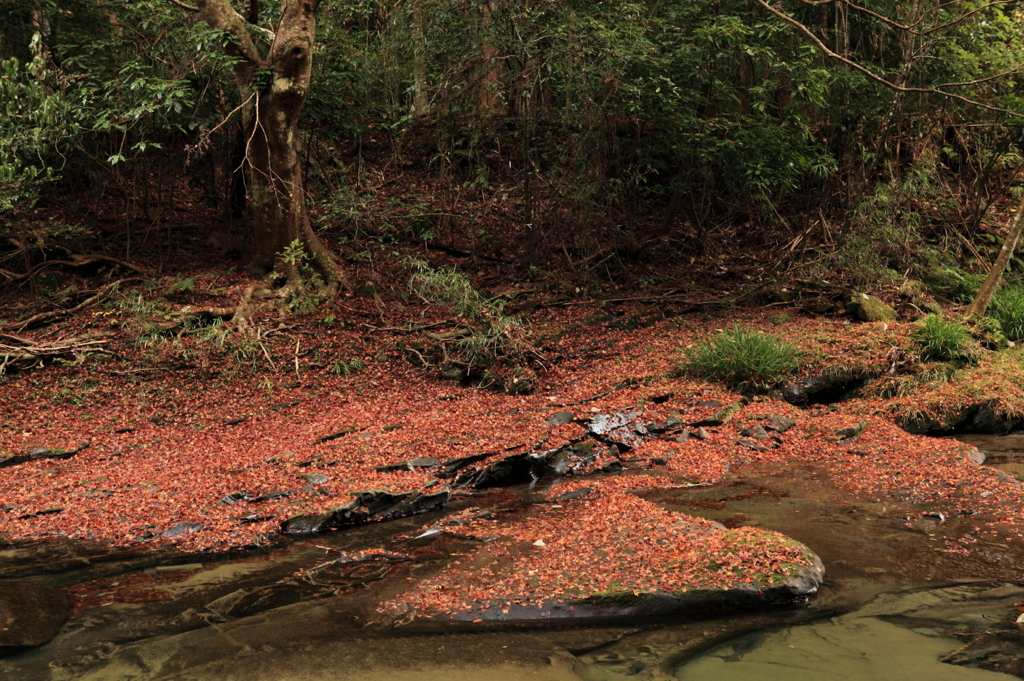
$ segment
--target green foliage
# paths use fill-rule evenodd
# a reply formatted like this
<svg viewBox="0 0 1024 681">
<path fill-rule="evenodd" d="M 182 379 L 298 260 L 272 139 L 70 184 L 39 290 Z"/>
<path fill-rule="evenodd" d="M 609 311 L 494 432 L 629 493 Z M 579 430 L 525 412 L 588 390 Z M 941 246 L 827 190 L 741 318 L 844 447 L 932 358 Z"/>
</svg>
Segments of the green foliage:
<svg viewBox="0 0 1024 681">
<path fill-rule="evenodd" d="M 414 272 L 409 281 L 410 291 L 427 301 L 452 307 L 457 314 L 471 323 L 470 331 L 457 339 L 454 344 L 457 356 L 454 360 L 472 369 L 488 368 L 499 358 L 511 357 L 523 353 L 528 347 L 525 328 L 519 318 L 503 315 L 503 301 L 488 298 L 474 288 L 468 278 L 453 268 L 432 268 L 426 262 L 412 261 Z"/>
<path fill-rule="evenodd" d="M 722 331 L 684 351 L 685 358 L 679 368 L 684 372 L 706 378 L 719 380 L 731 386 L 750 384 L 757 386 L 771 386 L 799 369 L 799 353 L 793 345 L 772 334 L 744 328 L 737 324 L 731 331 Z"/>
<path fill-rule="evenodd" d="M 962 323 L 937 314 L 929 314 L 917 326 L 912 335 L 922 347 L 922 355 L 928 359 L 942 361 L 970 359 L 975 353 L 970 332 Z"/>
<path fill-rule="evenodd" d="M 333 362 L 329 370 L 331 374 L 347 377 L 363 371 L 366 367 L 366 363 L 361 358 L 354 358 L 350 360 L 342 360 Z"/>
<path fill-rule="evenodd" d="M 1015 342 L 1024 340 L 1024 288 L 1017 287 L 1003 288 L 994 295 L 989 307 L 988 314 L 1000 323 L 1003 332 L 1008 339 Z"/>
<path fill-rule="evenodd" d="M 924 280 L 931 290 L 958 303 L 967 304 L 973 300 L 985 279 L 985 274 L 974 274 L 965 272 L 954 266 L 937 264 L 927 268 Z"/>
<path fill-rule="evenodd" d="M 980 341 L 985 348 L 1004 350 L 1009 346 L 1009 340 L 1003 331 L 1001 323 L 996 319 L 990 316 L 986 316 L 979 318 L 972 318 L 970 321 L 970 330 L 973 336 Z"/>
<path fill-rule="evenodd" d="M 71 119 L 70 103 L 53 85 L 42 59 L 38 58 L 25 65 L 15 58 L 0 61 L 0 214 L 8 213 L 17 208 L 30 208 L 39 186 L 56 178 L 63 165 L 62 151 L 67 141 L 76 131 L 76 125 Z"/>
<path fill-rule="evenodd" d="M 503 307 L 500 301 L 490 300 L 474 288 L 468 278 L 454 268 L 432 268 L 426 261 L 414 260 L 411 264 L 415 270 L 409 280 L 409 287 L 412 292 L 430 302 L 452 307 L 458 315 L 473 320 L 492 318 L 500 315 Z"/>
</svg>

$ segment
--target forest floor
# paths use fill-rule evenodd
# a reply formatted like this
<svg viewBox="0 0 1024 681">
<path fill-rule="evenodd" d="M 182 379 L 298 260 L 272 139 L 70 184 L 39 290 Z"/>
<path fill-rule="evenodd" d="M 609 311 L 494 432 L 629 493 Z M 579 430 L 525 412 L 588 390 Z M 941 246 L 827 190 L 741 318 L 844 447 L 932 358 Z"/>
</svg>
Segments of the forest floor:
<svg viewBox="0 0 1024 681">
<path fill-rule="evenodd" d="M 162 335 L 145 326 L 161 315 L 144 286 L 122 290 L 110 302 L 37 331 L 18 331 L 38 344 L 59 338 L 102 338 L 104 350 L 6 374 L 0 404 L 0 537 L 10 540 L 62 536 L 123 546 L 174 545 L 183 551 L 213 553 L 272 544 L 288 534 L 430 510 L 477 489 L 568 475 L 581 481 L 551 489 L 552 509 L 516 525 L 470 507 L 443 530 L 467 537 L 505 537 L 488 549 L 485 565 L 504 565 L 500 580 L 476 557 L 419 586 L 387 607 L 454 613 L 491 601 L 506 610 L 515 603 L 632 591 L 673 591 L 762 582 L 785 566 L 810 564 L 783 536 L 734 522 L 722 532 L 692 517 L 680 535 L 659 537 L 681 518 L 643 497 L 682 487 L 720 483 L 744 465 L 816 466 L 853 499 L 891 499 L 890 514 L 908 525 L 958 519 L 959 534 L 945 536 L 937 551 L 970 556 L 980 540 L 1019 544 L 1024 536 L 1024 485 L 1004 473 L 977 464 L 975 450 L 955 440 L 908 434 L 897 423 L 926 415 L 935 422 L 980 406 L 1011 420 L 1022 413 L 1019 351 L 988 352 L 941 380 L 923 380 L 911 322 L 861 323 L 784 306 L 711 309 L 666 300 L 600 301 L 523 294 L 511 309 L 530 330 L 533 389 L 522 395 L 446 379 L 407 349 L 427 331 L 457 326 L 448 307 L 350 293 L 313 311 L 265 321 L 257 335 L 243 338 L 206 331 Z M 842 376 L 850 393 L 840 402 L 793 406 L 775 392 L 749 397 L 678 371 L 684 349 L 734 325 L 772 332 L 801 350 L 801 377 Z M 185 296 L 217 289 L 219 295 L 236 295 L 242 285 L 223 272 L 196 275 Z M 626 568 L 654 563 L 691 565 L 671 576 Z M 637 561 L 638 546 L 615 533 L 655 535 L 642 550 L 656 553 Z M 567 590 L 563 577 L 571 572 L 589 577 L 576 591 Z M 587 553 L 603 521 L 608 542 Z M 174 303 L 173 283 L 164 288 L 163 304 Z"/>
<path fill-rule="evenodd" d="M 130 262 L 71 258 L 9 291 L 0 314 L 0 385 L 0 543 L 60 537 L 124 547 L 170 546 L 202 557 L 275 546 L 287 538 L 454 506 L 462 510 L 434 530 L 487 546 L 383 606 L 397 612 L 504 614 L 518 603 L 721 588 L 767 588 L 814 566 L 813 554 L 785 537 L 732 518 L 719 525 L 665 509 L 674 491 L 727 483 L 746 467 L 813 468 L 850 499 L 886 500 L 885 513 L 906 527 L 947 525 L 935 550 L 968 558 L 995 541 L 1019 548 L 1024 537 L 1024 486 L 1010 475 L 978 464 L 977 451 L 955 440 L 926 436 L 977 426 L 1002 433 L 1024 419 L 1024 349 L 978 350 L 971 362 L 929 362 L 914 335 L 924 302 L 915 285 L 872 290 L 900 310 L 900 321 L 860 323 L 844 311 L 845 285 L 800 264 L 813 234 L 777 235 L 774 242 L 735 239 L 744 226 L 730 226 L 717 245 L 667 241 L 653 250 L 695 253 L 687 265 L 622 257 L 610 232 L 607 253 L 563 247 L 558 271 L 517 266 L 545 236 L 514 224 L 514 190 L 497 187 L 477 197 L 398 167 L 387 170 L 402 182 L 363 183 L 344 235 L 332 223 L 338 206 L 320 209 L 326 240 L 347 259 L 355 287 L 327 300 L 310 291 L 283 313 L 256 317 L 246 334 L 180 312 L 235 303 L 252 280 L 241 271 L 245 248 L 209 233 L 219 216 L 192 203 L 123 239 L 123 217 L 102 204 L 75 218 L 59 202 L 42 211 L 40 221 L 96 224 L 84 253 L 118 251 Z M 407 284 L 416 259 L 458 270 L 524 330 L 519 356 L 469 381 L 448 363 L 460 330 L 477 323 L 413 294 Z M 751 396 L 679 371 L 687 349 L 736 326 L 769 332 L 798 348 L 801 366 L 788 387 L 819 383 L 827 389 L 795 401 L 785 385 Z M 563 480 L 546 492 L 545 510 L 525 518 L 472 502 L 509 485 Z M 598 254 L 610 278 L 599 284 L 576 267 Z M 428 220 L 431 236 L 412 237 L 414 220 Z M 369 228 L 381 222 L 400 225 L 392 235 Z M 652 574 L 644 565 L 672 566 Z"/>
</svg>

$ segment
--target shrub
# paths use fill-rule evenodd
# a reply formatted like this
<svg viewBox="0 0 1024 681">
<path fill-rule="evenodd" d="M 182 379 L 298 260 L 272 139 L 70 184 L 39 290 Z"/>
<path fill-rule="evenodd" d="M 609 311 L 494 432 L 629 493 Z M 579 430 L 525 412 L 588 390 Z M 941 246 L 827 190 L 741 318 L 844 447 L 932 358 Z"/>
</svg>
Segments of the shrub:
<svg viewBox="0 0 1024 681">
<path fill-rule="evenodd" d="M 1003 332 L 1008 339 L 1015 342 L 1024 339 L 1024 289 L 1015 287 L 1001 290 L 994 296 L 988 310 L 989 315 L 999 321 Z"/>
<path fill-rule="evenodd" d="M 958 321 L 949 319 L 937 314 L 931 314 L 926 316 L 915 330 L 912 335 L 922 345 L 922 353 L 925 358 L 941 361 L 973 358 L 974 354 L 971 335 L 968 329 Z"/>
<path fill-rule="evenodd" d="M 756 386 L 773 385 L 798 369 L 798 351 L 793 345 L 772 334 L 742 328 L 737 324 L 731 331 L 723 331 L 685 351 L 686 357 L 680 368 L 685 372 L 706 378 L 716 379 L 732 386 L 752 383 Z"/>
<path fill-rule="evenodd" d="M 503 315 L 504 305 L 501 300 L 489 299 L 474 288 L 467 277 L 453 268 L 433 268 L 421 261 L 413 261 L 414 272 L 409 281 L 409 290 L 429 302 L 451 306 L 457 314 L 470 324 L 464 333 L 448 338 L 453 341 L 457 357 L 449 357 L 446 350 L 446 359 L 469 369 L 482 369 L 490 367 L 496 360 L 512 358 L 528 351 L 529 345 L 524 325 L 517 317 Z"/>
</svg>

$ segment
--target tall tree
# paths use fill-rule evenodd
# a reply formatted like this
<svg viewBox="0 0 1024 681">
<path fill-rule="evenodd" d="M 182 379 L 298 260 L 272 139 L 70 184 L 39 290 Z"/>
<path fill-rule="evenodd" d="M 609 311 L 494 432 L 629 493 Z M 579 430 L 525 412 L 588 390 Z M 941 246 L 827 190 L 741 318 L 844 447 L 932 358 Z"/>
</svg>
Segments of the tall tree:
<svg viewBox="0 0 1024 681">
<path fill-rule="evenodd" d="M 241 101 L 239 108 L 244 136 L 248 191 L 251 203 L 256 252 L 252 265 L 258 270 L 269 271 L 281 254 L 286 252 L 292 257 L 286 258 L 290 278 L 297 276 L 295 244 L 299 245 L 328 284 L 334 289 L 346 283 L 345 273 L 312 228 L 306 206 L 303 169 L 300 150 L 299 116 L 309 89 L 319 0 L 280 0 L 277 27 L 269 35 L 271 46 L 263 57 L 250 33 L 258 19 L 258 2 L 250 2 L 246 18 L 236 11 L 229 0 L 200 0 L 197 7 L 173 0 L 176 5 L 198 14 L 208 25 L 225 33 L 224 50 L 234 59 L 233 74 Z"/>
</svg>

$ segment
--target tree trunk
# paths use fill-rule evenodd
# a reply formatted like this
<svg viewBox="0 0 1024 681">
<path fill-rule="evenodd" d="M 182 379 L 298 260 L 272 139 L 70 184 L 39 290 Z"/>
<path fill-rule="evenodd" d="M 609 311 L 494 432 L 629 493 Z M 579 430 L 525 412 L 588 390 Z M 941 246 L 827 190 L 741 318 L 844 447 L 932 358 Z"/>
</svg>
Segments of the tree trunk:
<svg viewBox="0 0 1024 681">
<path fill-rule="evenodd" d="M 423 12 L 419 2 L 413 2 L 411 11 L 412 15 L 413 67 L 413 111 L 415 116 L 422 117 L 429 115 L 429 99 L 427 89 L 428 76 L 427 61 L 427 47 L 425 34 L 423 26 Z"/>
<path fill-rule="evenodd" d="M 344 276 L 337 263 L 312 228 L 306 207 L 298 121 L 309 87 L 318 0 L 282 0 L 278 27 L 266 60 L 262 58 L 247 30 L 243 17 L 234 10 L 229 0 L 200 0 L 199 13 L 208 24 L 231 34 L 235 39 L 227 43 L 226 52 L 237 59 L 234 68 L 235 81 L 241 97 L 247 177 L 256 249 L 251 268 L 261 272 L 269 272 L 284 250 L 296 242 L 309 255 L 312 264 L 333 287 L 344 283 Z"/>
<path fill-rule="evenodd" d="M 495 44 L 496 40 L 493 14 L 499 10 L 497 0 L 489 0 L 481 6 L 481 17 L 480 22 L 482 37 L 482 43 L 480 59 L 479 109 L 480 115 L 505 115 L 504 99 L 501 95 L 503 68 L 499 51 Z"/>
<path fill-rule="evenodd" d="M 1003 245 L 984 282 L 975 298 L 964 313 L 964 318 L 979 317 L 984 315 L 1000 283 L 1002 277 L 1017 245 L 1024 228 L 1024 199 L 1018 205 L 1017 210 Z"/>
</svg>

